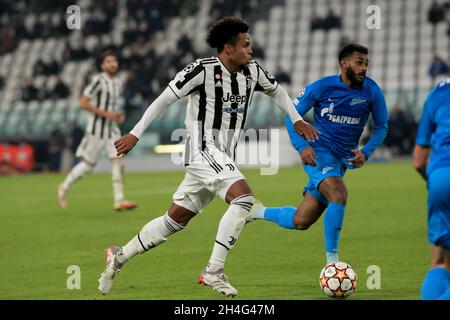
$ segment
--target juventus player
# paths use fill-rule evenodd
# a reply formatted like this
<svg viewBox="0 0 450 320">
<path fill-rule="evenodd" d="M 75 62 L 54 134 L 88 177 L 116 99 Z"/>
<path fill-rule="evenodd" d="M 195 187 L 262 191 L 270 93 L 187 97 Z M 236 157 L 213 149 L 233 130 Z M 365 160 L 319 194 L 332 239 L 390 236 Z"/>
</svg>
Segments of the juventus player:
<svg viewBox="0 0 450 320">
<path fill-rule="evenodd" d="M 81 108 L 90 112 L 86 129 L 85 134 L 76 152 L 76 156 L 82 159 L 77 165 L 73 167 L 64 181 L 58 188 L 58 192 L 57 196 L 58 204 L 61 208 L 66 208 L 67 204 L 66 195 L 71 185 L 93 169 L 103 149 L 106 149 L 112 162 L 112 180 L 114 195 L 114 209 L 118 211 L 132 209 L 136 207 L 136 203 L 124 199 L 123 182 L 123 165 L 120 158 L 116 156 L 114 145 L 114 141 L 121 137 L 120 131 L 117 124 L 124 123 L 125 117 L 120 108 L 120 95 L 121 85 L 120 81 L 116 76 L 118 69 L 118 63 L 117 56 L 111 51 L 107 51 L 101 54 L 100 59 L 102 73 L 95 76 L 83 92 L 80 103 Z"/>
<path fill-rule="evenodd" d="M 230 205 L 221 219 L 211 257 L 208 264 L 199 276 L 199 283 L 209 286 L 221 294 L 232 296 L 237 295 L 237 291 L 229 282 L 224 272 L 224 265 L 228 252 L 234 247 L 254 203 L 254 196 L 243 175 L 234 164 L 236 145 L 246 120 L 248 110 L 254 91 L 261 91 L 272 97 L 282 110 L 289 115 L 298 133 L 306 137 L 308 141 L 314 141 L 319 133 L 314 127 L 304 121 L 296 111 L 288 94 L 275 80 L 271 75 L 251 59 L 252 51 L 250 37 L 248 33 L 249 25 L 239 18 L 227 17 L 215 23 L 208 32 L 207 41 L 210 46 L 218 50 L 218 57 L 197 60 L 178 73 L 163 92 L 148 108 L 131 132 L 115 142 L 118 155 L 125 155 L 132 149 L 152 121 L 171 104 L 185 96 L 189 96 L 185 121 L 187 132 L 185 151 L 186 176 L 173 197 L 173 202 L 165 214 L 149 222 L 124 247 L 110 247 L 105 250 L 106 268 L 99 278 L 99 290 L 104 294 L 109 292 L 115 277 L 125 263 L 138 254 L 144 253 L 166 241 L 167 237 L 185 228 L 191 218 L 203 209 L 217 195 Z"/>
</svg>

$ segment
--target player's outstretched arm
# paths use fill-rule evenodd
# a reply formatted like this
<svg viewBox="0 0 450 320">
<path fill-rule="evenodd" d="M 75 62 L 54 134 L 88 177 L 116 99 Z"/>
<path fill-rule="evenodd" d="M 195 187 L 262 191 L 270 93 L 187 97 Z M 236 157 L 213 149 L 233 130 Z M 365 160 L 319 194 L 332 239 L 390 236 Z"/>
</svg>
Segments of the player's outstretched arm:
<svg viewBox="0 0 450 320">
<path fill-rule="evenodd" d="M 294 126 L 296 132 L 300 135 L 305 137 L 308 142 L 313 142 L 319 139 L 320 132 L 314 127 L 310 124 L 304 120 L 295 107 L 285 89 L 279 85 L 270 95 L 276 101 L 278 106 L 288 115 Z"/>
<path fill-rule="evenodd" d="M 427 97 L 418 127 L 417 134 L 415 142 L 415 146 L 412 157 L 413 161 L 413 166 L 424 179 L 427 180 L 426 171 L 426 167 L 427 167 L 431 150 L 432 141 L 432 137 L 437 127 L 435 118 L 437 113 L 435 108 L 442 103 L 437 91 L 433 90 Z"/>
<path fill-rule="evenodd" d="M 149 106 L 140 120 L 129 133 L 124 136 L 120 139 L 115 142 L 115 146 L 117 151 L 118 156 L 122 155 L 126 155 L 136 144 L 147 128 L 164 110 L 178 99 L 178 98 L 168 86 L 159 97 Z"/>
<path fill-rule="evenodd" d="M 375 86 L 373 90 L 374 99 L 372 109 L 372 116 L 375 126 L 375 128 L 371 135 L 370 139 L 366 144 L 361 150 L 364 154 L 365 158 L 365 161 L 367 161 L 375 149 L 377 149 L 383 142 L 386 136 L 388 129 L 388 113 L 386 104 L 383 92 L 381 90 L 378 86 Z M 355 155 L 358 157 L 358 154 Z"/>
<path fill-rule="evenodd" d="M 314 142 L 314 141 L 319 139 L 319 135 L 320 133 L 317 129 L 307 122 L 302 119 L 294 123 L 294 127 L 296 131 L 299 135 L 304 136 L 308 142 Z"/>
</svg>

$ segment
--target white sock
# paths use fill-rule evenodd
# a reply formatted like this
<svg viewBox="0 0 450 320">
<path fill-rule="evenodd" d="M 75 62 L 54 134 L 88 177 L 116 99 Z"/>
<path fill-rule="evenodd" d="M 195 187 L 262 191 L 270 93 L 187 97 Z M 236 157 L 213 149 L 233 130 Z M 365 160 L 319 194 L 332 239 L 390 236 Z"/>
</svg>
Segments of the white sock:
<svg viewBox="0 0 450 320">
<path fill-rule="evenodd" d="M 91 171 L 92 171 L 93 168 L 94 167 L 84 161 L 80 161 L 79 163 L 72 168 L 70 172 L 67 176 L 62 185 L 62 187 L 66 190 L 68 190 L 70 186 L 87 173 Z"/>
<path fill-rule="evenodd" d="M 123 183 L 124 177 L 124 167 L 120 160 L 113 160 L 112 163 L 112 181 L 115 204 L 123 201 L 124 199 Z"/>
<path fill-rule="evenodd" d="M 224 264 L 229 250 L 233 248 L 245 224 L 246 218 L 252 208 L 254 201 L 254 197 L 251 195 L 245 195 L 240 197 L 239 197 L 232 201 L 228 209 L 223 216 L 219 224 L 217 235 L 211 256 L 205 271 L 213 273 L 218 271 L 224 268 Z"/>
<path fill-rule="evenodd" d="M 139 253 L 144 253 L 150 249 L 155 247 L 168 239 L 165 238 L 185 228 L 183 227 L 170 218 L 166 212 L 166 214 L 157 218 L 152 220 L 145 225 L 138 234 L 134 237 L 124 246 L 122 248 L 123 255 L 127 260 L 133 257 Z"/>
</svg>

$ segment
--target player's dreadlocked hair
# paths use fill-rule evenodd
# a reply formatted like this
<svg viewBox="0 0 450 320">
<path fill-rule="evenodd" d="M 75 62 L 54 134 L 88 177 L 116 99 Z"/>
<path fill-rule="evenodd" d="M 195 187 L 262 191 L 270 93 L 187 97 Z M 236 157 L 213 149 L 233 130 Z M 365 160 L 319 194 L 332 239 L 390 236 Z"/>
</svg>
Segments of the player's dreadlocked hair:
<svg viewBox="0 0 450 320">
<path fill-rule="evenodd" d="M 206 38 L 206 40 L 210 47 L 217 49 L 219 53 L 224 49 L 225 44 L 230 44 L 234 46 L 236 44 L 239 33 L 245 33 L 249 31 L 249 26 L 247 22 L 239 18 L 235 17 L 225 17 L 220 20 L 214 23 L 209 29 Z"/>
</svg>

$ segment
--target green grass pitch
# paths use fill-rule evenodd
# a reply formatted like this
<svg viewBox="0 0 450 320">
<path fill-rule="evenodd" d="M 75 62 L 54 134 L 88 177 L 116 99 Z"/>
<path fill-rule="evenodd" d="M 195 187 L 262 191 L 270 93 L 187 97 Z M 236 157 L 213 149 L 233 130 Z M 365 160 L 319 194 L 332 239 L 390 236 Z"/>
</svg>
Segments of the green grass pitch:
<svg viewBox="0 0 450 320">
<path fill-rule="evenodd" d="M 227 206 L 217 198 L 207 208 L 190 222 L 187 229 L 176 234 L 159 247 L 132 260 L 117 277 L 111 293 L 107 296 L 101 296 L 97 290 L 97 280 L 104 267 L 103 250 L 110 245 L 124 245 L 148 221 L 164 213 L 171 202 L 171 196 L 183 178 L 185 172 L 128 173 L 126 177 L 126 196 L 139 203 L 139 208 L 132 212 L 118 213 L 112 210 L 112 188 L 109 174 L 96 174 L 85 177 L 70 189 L 68 210 L 57 209 L 55 200 L 56 186 L 63 180 L 63 175 L 38 175 L 0 178 L 0 278 L 0 299 L 225 299 L 210 289 L 196 284 L 198 275 L 209 259 L 219 221 Z M 408 161 L 386 164 L 368 164 L 363 169 L 349 172 L 345 179 L 349 192 L 347 208 L 340 244 L 340 258 L 354 267 L 359 279 L 358 290 L 348 299 L 419 299 L 421 282 L 429 266 L 431 256 L 426 233 L 426 185 L 415 172 Z M 226 270 L 231 282 L 239 291 L 238 299 L 329 299 L 320 291 L 318 278 L 325 261 L 322 218 L 307 231 L 286 230 L 266 221 L 257 221 L 245 227 L 237 244 L 228 257 Z M 278 174 L 273 176 L 261 176 L 258 170 L 243 170 L 256 196 L 267 206 L 297 205 L 301 199 L 300 192 L 307 180 L 302 168 L 281 168 Z M 366 270 L 371 264 L 381 268 L 381 289 L 369 290 L 366 285 L 369 275 Z M 69 265 L 78 265 L 81 271 L 81 289 L 67 289 L 66 282 L 70 275 L 66 272 Z"/>
</svg>

